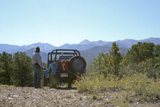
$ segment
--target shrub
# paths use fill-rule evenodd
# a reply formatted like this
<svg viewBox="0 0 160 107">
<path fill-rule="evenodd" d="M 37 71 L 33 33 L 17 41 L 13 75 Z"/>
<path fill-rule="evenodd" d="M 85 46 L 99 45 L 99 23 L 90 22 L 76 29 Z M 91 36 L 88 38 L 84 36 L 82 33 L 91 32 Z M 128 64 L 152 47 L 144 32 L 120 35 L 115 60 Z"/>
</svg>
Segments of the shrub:
<svg viewBox="0 0 160 107">
<path fill-rule="evenodd" d="M 153 101 L 160 100 L 160 80 L 158 79 L 157 78 L 155 82 L 153 79 L 149 78 L 148 78 L 147 74 L 137 73 L 135 73 L 131 75 L 123 75 L 123 77 L 121 78 L 117 76 L 113 75 L 111 75 L 105 78 L 102 74 L 100 75 L 95 75 L 89 76 L 91 75 L 83 76 L 80 81 L 76 81 L 77 89 L 80 92 L 89 92 L 87 93 L 97 94 L 106 90 L 115 91 L 124 91 L 128 94 L 124 95 L 127 97 L 125 97 L 128 102 L 136 101 L 143 102 L 141 101 L 146 101 L 148 102 Z"/>
<path fill-rule="evenodd" d="M 83 76 L 82 75 L 81 80 L 75 82 L 77 86 L 77 90 L 80 92 L 96 93 L 98 93 L 104 90 L 105 88 L 106 90 L 106 84 L 105 86 L 106 82 L 105 84 L 105 79 L 103 75 L 98 75 L 96 76 Z"/>
<path fill-rule="evenodd" d="M 132 99 L 128 97 L 131 97 L 136 100 L 139 101 L 147 101 L 147 102 L 151 101 L 160 100 L 160 81 L 158 78 L 155 82 L 153 79 L 149 78 L 148 78 L 147 74 L 137 73 L 134 74 L 130 76 L 127 76 L 123 77 L 121 81 L 124 81 L 119 83 L 122 84 L 120 83 L 124 83 L 123 87 L 124 86 L 123 90 L 124 89 L 128 90 L 128 94 L 129 93 L 127 97 L 128 99 Z M 132 97 L 131 95 L 132 93 Z"/>
</svg>

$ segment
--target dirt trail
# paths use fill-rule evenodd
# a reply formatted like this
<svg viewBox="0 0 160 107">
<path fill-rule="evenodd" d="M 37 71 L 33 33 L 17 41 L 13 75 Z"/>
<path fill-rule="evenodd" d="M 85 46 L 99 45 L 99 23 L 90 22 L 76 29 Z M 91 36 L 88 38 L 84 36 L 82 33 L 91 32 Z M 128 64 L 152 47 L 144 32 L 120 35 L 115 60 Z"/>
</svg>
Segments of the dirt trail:
<svg viewBox="0 0 160 107">
<path fill-rule="evenodd" d="M 4 86 L 0 86 L 0 107 L 116 107 L 111 104 L 111 99 L 113 98 L 112 94 L 108 92 L 104 93 L 98 97 L 93 97 L 93 95 L 87 95 L 84 93 L 77 93 L 79 92 L 75 89 L 64 89 L 66 88 L 57 89 L 45 87 L 37 89 L 38 88 L 28 87 L 22 87 Z M 160 107 L 160 104 L 140 104 L 136 103 L 129 106 L 136 107 Z"/>
<path fill-rule="evenodd" d="M 81 106 L 86 107 L 103 106 L 101 105 L 106 106 L 107 104 L 107 102 L 103 102 L 102 100 L 96 101 L 90 98 L 84 94 L 78 93 L 76 89 L 68 89 L 62 88 L 64 89 L 58 89 L 50 88 L 46 87 L 38 89 L 31 87 L 18 87 L 6 86 L 0 88 L 0 107 L 83 107 Z"/>
</svg>

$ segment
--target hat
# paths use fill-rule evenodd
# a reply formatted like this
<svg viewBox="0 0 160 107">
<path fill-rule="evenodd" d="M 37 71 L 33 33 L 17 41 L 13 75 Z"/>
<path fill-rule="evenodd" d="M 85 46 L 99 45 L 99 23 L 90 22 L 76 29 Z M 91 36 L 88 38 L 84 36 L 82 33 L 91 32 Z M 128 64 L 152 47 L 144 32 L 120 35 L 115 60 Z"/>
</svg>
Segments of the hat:
<svg viewBox="0 0 160 107">
<path fill-rule="evenodd" d="M 38 47 L 36 47 L 35 52 L 40 52 L 40 48 Z"/>
</svg>

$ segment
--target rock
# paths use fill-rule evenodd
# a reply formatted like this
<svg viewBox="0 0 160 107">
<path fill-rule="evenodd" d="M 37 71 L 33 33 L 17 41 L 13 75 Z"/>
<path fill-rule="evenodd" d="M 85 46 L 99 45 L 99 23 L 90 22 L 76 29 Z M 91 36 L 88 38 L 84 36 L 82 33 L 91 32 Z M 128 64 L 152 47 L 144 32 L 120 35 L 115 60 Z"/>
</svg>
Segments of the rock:
<svg viewBox="0 0 160 107">
<path fill-rule="evenodd" d="M 84 100 L 86 97 L 87 96 L 83 96 Z"/>
<path fill-rule="evenodd" d="M 9 97 L 8 100 L 12 100 L 14 98 Z"/>
<path fill-rule="evenodd" d="M 20 95 L 13 95 L 13 97 L 18 97 Z"/>
</svg>

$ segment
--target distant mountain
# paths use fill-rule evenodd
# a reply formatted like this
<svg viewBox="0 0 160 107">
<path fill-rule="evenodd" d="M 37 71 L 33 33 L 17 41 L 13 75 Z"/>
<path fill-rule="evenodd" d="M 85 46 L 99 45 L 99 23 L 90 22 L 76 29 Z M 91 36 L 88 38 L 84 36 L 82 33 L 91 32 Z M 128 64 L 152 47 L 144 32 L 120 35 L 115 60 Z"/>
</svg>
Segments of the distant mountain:
<svg viewBox="0 0 160 107">
<path fill-rule="evenodd" d="M 2 53 L 4 51 L 8 53 L 14 53 L 18 51 L 19 51 L 23 52 L 33 48 L 37 48 L 35 47 L 39 46 L 42 52 L 46 52 L 47 53 L 52 50 L 56 48 L 56 47 L 51 45 L 47 43 L 34 43 L 34 44 L 19 46 L 15 45 L 1 44 L 0 45 L 0 53 Z"/>
<path fill-rule="evenodd" d="M 72 45 L 68 44 L 64 44 L 66 45 L 63 45 L 59 47 L 56 48 L 63 49 L 75 49 L 79 50 L 79 51 L 88 49 L 93 47 L 97 45 L 91 44 L 82 44 L 84 45 L 80 44 L 70 44 Z"/>
<path fill-rule="evenodd" d="M 100 52 L 101 54 L 103 51 L 104 54 L 109 53 L 109 49 L 110 50 L 112 46 L 104 45 L 106 46 L 96 46 L 87 50 L 85 50 L 81 51 L 81 56 L 82 56 L 88 61 L 86 62 L 92 63 L 94 60 L 94 58 L 97 58 Z M 122 55 L 126 55 L 128 50 L 128 48 L 120 47 L 119 46 L 120 52 Z"/>
<path fill-rule="evenodd" d="M 134 44 L 137 44 L 139 41 L 131 39 L 124 39 L 126 40 L 121 40 L 115 41 L 119 46 L 127 48 L 132 48 L 130 47 Z M 111 44 L 112 44 L 112 43 L 111 42 Z"/>
<path fill-rule="evenodd" d="M 35 47 L 39 46 L 42 52 L 46 52 L 46 53 L 56 48 L 56 47 L 51 45 L 47 43 L 37 43 L 29 45 L 24 45 L 19 48 L 18 51 L 22 51 L 23 52 L 32 48 L 37 48 Z"/>
<path fill-rule="evenodd" d="M 99 54 L 100 53 L 104 52 L 102 53 L 108 53 L 111 47 L 112 46 L 96 46 L 92 48 L 89 48 L 91 49 L 81 51 L 81 56 L 82 56 L 88 61 L 86 62 L 92 63 L 94 60 L 94 58 L 97 58 Z"/>
<path fill-rule="evenodd" d="M 16 52 L 19 47 L 20 49 L 20 46 L 7 44 L 0 44 L 0 53 L 2 53 L 4 51 L 8 53 L 12 53 Z"/>
<path fill-rule="evenodd" d="M 40 52 L 40 54 L 42 58 L 42 62 L 47 63 L 47 55 L 49 54 L 42 52 Z M 23 52 L 25 53 L 32 58 L 32 56 L 35 50 L 35 48 L 32 48 L 26 51 Z"/>
<path fill-rule="evenodd" d="M 0 53 L 2 53 L 4 51 L 8 53 L 12 53 L 12 54 L 18 51 L 26 52 L 27 51 L 34 48 L 35 49 L 38 45 L 40 48 L 42 53 L 47 53 L 55 49 L 76 49 L 85 53 L 86 52 L 90 53 L 90 55 L 88 57 L 88 58 L 94 56 L 96 57 L 97 56 L 97 52 L 101 52 L 106 51 L 108 52 L 109 51 L 105 49 L 111 47 L 113 42 L 109 41 L 101 41 L 103 40 L 95 41 L 83 40 L 83 41 L 77 44 L 65 44 L 61 46 L 57 47 L 49 44 L 47 43 L 36 43 L 28 45 L 19 46 L 15 45 L 4 44 L 0 44 Z M 150 38 L 146 39 L 140 40 L 129 39 L 114 41 L 115 42 L 120 46 L 118 47 L 122 47 L 126 49 L 127 47 L 127 49 L 132 48 L 130 47 L 134 44 L 137 44 L 139 42 L 151 42 L 155 44 L 160 44 L 160 38 Z M 84 54 L 83 54 L 85 56 L 89 54 Z M 96 50 L 98 51 L 95 51 Z M 102 50 L 104 51 L 101 51 Z"/>
<path fill-rule="evenodd" d="M 98 41 L 93 41 L 94 44 L 98 46 L 102 46 L 108 44 L 112 44 L 112 42 L 108 42 L 100 40 Z"/>
<path fill-rule="evenodd" d="M 145 39 L 138 41 L 141 42 L 154 43 L 155 45 L 160 44 L 160 38 L 147 38 L 149 39 Z"/>
<path fill-rule="evenodd" d="M 80 50 L 85 50 L 93 47 L 98 45 L 98 44 L 97 42 L 91 42 L 88 40 L 84 40 L 78 44 L 65 44 L 57 48 L 64 49 L 76 49 L 82 51 Z M 101 44 L 103 44 L 103 41 L 102 43 L 98 43 Z"/>
<path fill-rule="evenodd" d="M 87 40 L 84 40 L 78 44 L 82 45 L 86 45 L 92 43 L 90 41 L 86 39 Z"/>
<path fill-rule="evenodd" d="M 110 52 L 109 51 L 111 48 L 111 46 L 110 46 L 104 45 L 106 46 L 96 46 L 92 48 L 86 50 L 80 51 L 82 57 L 83 56 L 85 58 L 88 63 L 92 63 L 94 60 L 94 58 L 98 57 L 99 53 L 103 53 L 102 52 L 105 54 Z M 40 54 L 42 58 L 42 62 L 47 63 L 47 58 L 48 54 L 43 52 L 40 52 Z M 33 48 L 31 49 L 30 49 L 26 51 L 24 51 L 26 54 L 32 58 L 32 56 L 34 52 L 35 49 Z M 124 55 L 127 53 L 128 49 L 126 48 L 120 47 L 120 52 L 123 56 Z"/>
<path fill-rule="evenodd" d="M 155 45 L 160 44 L 160 38 L 150 38 L 141 40 L 128 39 L 115 41 L 119 46 L 127 48 L 131 48 L 131 46 L 138 43 L 139 42 L 145 42 L 150 43 L 154 43 Z M 109 45 L 109 44 L 108 43 L 108 45 Z"/>
</svg>

